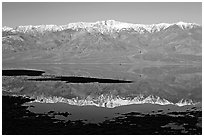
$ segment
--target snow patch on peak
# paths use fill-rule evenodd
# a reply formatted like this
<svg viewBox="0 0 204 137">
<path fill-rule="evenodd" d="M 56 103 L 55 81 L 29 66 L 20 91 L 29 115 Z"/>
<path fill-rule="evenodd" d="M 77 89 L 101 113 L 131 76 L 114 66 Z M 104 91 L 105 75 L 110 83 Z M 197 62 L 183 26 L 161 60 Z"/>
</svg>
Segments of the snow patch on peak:
<svg viewBox="0 0 204 137">
<path fill-rule="evenodd" d="M 177 25 L 183 29 L 189 28 L 193 28 L 195 26 L 200 26 L 198 24 L 194 23 L 188 23 L 180 21 L 180 22 L 175 23 L 175 25 Z"/>
<path fill-rule="evenodd" d="M 13 31 L 13 28 L 5 26 L 3 28 L 2 26 L 2 31 Z"/>
<path fill-rule="evenodd" d="M 39 25 L 35 26 L 29 25 L 27 26 L 18 26 L 16 29 L 17 31 L 26 33 L 27 32 L 35 31 L 39 32 L 50 31 L 56 31 L 60 30 L 61 27 L 56 25 Z"/>
</svg>

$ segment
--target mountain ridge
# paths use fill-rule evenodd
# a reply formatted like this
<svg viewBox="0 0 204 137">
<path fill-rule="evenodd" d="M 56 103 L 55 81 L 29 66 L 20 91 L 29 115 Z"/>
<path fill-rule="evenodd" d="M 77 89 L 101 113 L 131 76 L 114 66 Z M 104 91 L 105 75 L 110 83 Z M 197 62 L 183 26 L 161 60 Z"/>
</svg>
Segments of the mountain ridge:
<svg viewBox="0 0 204 137">
<path fill-rule="evenodd" d="M 146 31 L 150 33 L 156 32 L 167 28 L 171 26 L 176 25 L 180 27 L 182 29 L 186 29 L 196 27 L 201 27 L 201 25 L 194 23 L 188 23 L 180 21 L 181 22 L 173 23 L 167 23 L 149 24 L 150 25 L 144 24 L 137 24 L 121 22 L 113 20 L 104 20 L 106 21 L 88 22 L 82 22 L 70 23 L 66 25 L 33 25 L 19 26 L 15 28 L 8 27 L 6 26 L 2 27 L 2 31 L 21 32 L 25 33 L 29 32 L 34 31 L 34 30 L 38 32 L 51 31 L 55 32 L 56 31 L 60 31 L 68 29 L 73 29 L 75 30 L 80 29 L 84 29 L 90 32 L 91 31 L 94 29 L 98 29 L 100 32 L 104 33 L 116 31 L 116 32 L 120 31 L 124 29 L 132 29 L 140 33 L 144 33 Z"/>
</svg>

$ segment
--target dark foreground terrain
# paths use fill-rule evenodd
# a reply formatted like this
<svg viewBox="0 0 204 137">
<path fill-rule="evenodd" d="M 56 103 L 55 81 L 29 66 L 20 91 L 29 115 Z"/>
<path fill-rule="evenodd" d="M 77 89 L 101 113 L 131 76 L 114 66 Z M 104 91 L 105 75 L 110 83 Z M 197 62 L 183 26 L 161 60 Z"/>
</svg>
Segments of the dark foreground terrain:
<svg viewBox="0 0 204 137">
<path fill-rule="evenodd" d="M 39 135 L 48 134 L 46 135 L 55 134 L 61 134 L 59 135 L 68 134 L 73 134 L 77 135 L 92 134 L 98 135 L 105 134 L 141 134 L 145 135 L 156 134 L 188 134 L 197 135 L 202 134 L 202 128 L 201 123 L 202 111 L 198 110 L 194 108 L 185 112 L 173 112 L 166 114 L 150 114 L 142 115 L 141 113 L 135 112 L 124 114 L 111 120 L 107 120 L 101 123 L 95 124 L 92 123 L 86 124 L 79 120 L 77 121 L 66 121 L 55 119 L 46 114 L 41 114 L 33 113 L 28 110 L 26 106 L 22 106 L 23 103 L 28 102 L 32 100 L 27 97 L 17 96 L 11 96 L 7 95 L 3 95 L 3 114 L 2 121 L 3 119 L 2 132 L 3 135 L 33 135 L 37 134 Z M 67 116 L 67 113 L 62 113 L 61 115 Z M 176 117 L 169 115 L 177 115 Z"/>
</svg>

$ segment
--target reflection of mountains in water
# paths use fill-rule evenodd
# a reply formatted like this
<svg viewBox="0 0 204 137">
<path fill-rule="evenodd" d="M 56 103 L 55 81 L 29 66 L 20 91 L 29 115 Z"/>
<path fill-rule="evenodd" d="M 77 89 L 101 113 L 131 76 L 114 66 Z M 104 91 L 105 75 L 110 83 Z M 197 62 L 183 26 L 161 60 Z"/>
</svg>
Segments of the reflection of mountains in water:
<svg viewBox="0 0 204 137">
<path fill-rule="evenodd" d="M 93 98 L 89 96 L 85 99 L 80 99 L 76 98 L 68 99 L 61 97 L 54 96 L 52 97 L 47 97 L 43 95 L 39 96 L 32 96 L 35 100 L 31 102 L 49 103 L 59 103 L 57 102 L 67 103 L 71 105 L 83 106 L 92 105 L 99 107 L 115 108 L 115 107 L 127 105 L 136 104 L 144 104 L 146 103 L 164 105 L 170 105 L 168 104 L 179 106 L 191 105 L 195 105 L 199 103 L 200 102 L 193 102 L 193 100 L 189 99 L 183 99 L 176 103 L 173 103 L 163 98 L 157 97 L 159 96 L 150 95 L 146 97 L 142 96 L 144 95 L 139 95 L 131 99 L 132 98 L 123 98 L 119 96 L 114 97 L 111 95 L 100 95 L 99 97 L 95 98 Z"/>
</svg>

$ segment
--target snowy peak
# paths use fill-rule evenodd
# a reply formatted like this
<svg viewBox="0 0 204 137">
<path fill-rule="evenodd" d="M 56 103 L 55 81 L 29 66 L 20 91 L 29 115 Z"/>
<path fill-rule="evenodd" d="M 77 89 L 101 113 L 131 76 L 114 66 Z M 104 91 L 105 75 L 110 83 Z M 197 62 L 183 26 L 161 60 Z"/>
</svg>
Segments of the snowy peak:
<svg viewBox="0 0 204 137">
<path fill-rule="evenodd" d="M 183 29 L 190 28 L 190 29 L 194 27 L 195 26 L 200 26 L 198 24 L 192 23 L 186 23 L 181 21 L 177 23 L 174 24 L 182 28 Z"/>
<path fill-rule="evenodd" d="M 139 24 L 126 23 L 113 20 L 107 20 L 105 21 L 99 21 L 90 23 L 86 22 L 68 23 L 70 24 L 58 26 L 59 25 L 42 25 L 34 26 L 30 25 L 26 26 L 19 26 L 14 29 L 9 27 L 4 27 L 3 26 L 2 31 L 14 31 L 26 33 L 29 32 L 38 32 L 42 33 L 46 31 L 51 31 L 55 32 L 56 31 L 60 31 L 68 29 L 75 29 L 73 30 L 83 29 L 89 32 L 92 31 L 98 30 L 99 32 L 104 33 L 118 32 L 125 29 L 132 29 L 137 32 L 139 33 L 143 33 L 147 32 L 151 33 L 160 31 L 165 29 L 171 26 L 176 25 L 183 29 L 190 29 L 196 26 L 200 26 L 200 25 L 193 23 L 189 23 L 181 22 L 170 24 L 166 23 L 152 24 L 151 25 Z"/>
<path fill-rule="evenodd" d="M 42 25 L 34 26 L 30 25 L 28 26 L 20 26 L 16 28 L 16 31 L 23 32 L 25 33 L 31 31 L 43 32 L 46 31 L 56 31 L 60 29 L 60 26 L 54 25 Z"/>
<path fill-rule="evenodd" d="M 193 23 L 189 23 L 181 22 L 169 24 L 170 23 L 163 23 L 147 25 L 143 24 L 138 24 L 126 23 L 113 20 L 108 20 L 104 21 L 98 21 L 94 23 L 79 22 L 77 23 L 71 23 L 67 25 L 63 25 L 67 27 L 64 28 L 70 28 L 75 29 L 80 28 L 88 30 L 86 31 L 90 31 L 94 28 L 97 29 L 101 32 L 111 32 L 118 31 L 116 32 L 126 29 L 132 29 L 136 31 L 137 32 L 142 33 L 147 32 L 151 33 L 163 30 L 171 26 L 176 25 L 183 29 L 190 29 L 196 26 L 200 26 L 197 24 Z"/>
<path fill-rule="evenodd" d="M 10 27 L 4 26 L 3 28 L 2 26 L 2 31 L 13 31 L 14 29 Z"/>
</svg>

